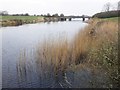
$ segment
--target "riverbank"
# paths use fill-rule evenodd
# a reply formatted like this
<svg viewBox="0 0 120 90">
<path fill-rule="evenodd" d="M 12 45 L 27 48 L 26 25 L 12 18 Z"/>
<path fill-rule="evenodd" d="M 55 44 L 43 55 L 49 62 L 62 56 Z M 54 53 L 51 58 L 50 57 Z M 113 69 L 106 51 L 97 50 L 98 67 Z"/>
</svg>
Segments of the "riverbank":
<svg viewBox="0 0 120 90">
<path fill-rule="evenodd" d="M 87 26 L 78 33 L 74 39 L 72 44 L 71 45 L 69 44 L 68 43 L 66 39 L 62 40 L 62 42 L 56 42 L 56 41 L 49 43 L 45 42 L 42 47 L 38 47 L 36 56 L 39 63 L 42 63 L 42 66 L 49 66 L 49 70 L 51 68 L 56 77 L 58 77 L 61 73 L 64 77 L 66 72 L 72 69 L 74 72 L 75 73 L 80 70 L 86 70 L 88 73 L 91 72 L 93 77 L 90 80 L 91 86 L 88 87 L 90 87 L 96 88 L 94 87 L 107 88 L 105 87 L 109 88 L 118 87 L 118 80 L 119 76 L 118 71 L 118 23 L 116 22 L 106 20 L 96 19 L 92 19 L 88 22 L 91 24 Z M 81 76 L 77 76 L 76 78 L 82 78 Z M 87 81 L 82 81 L 85 82 Z M 42 58 L 42 62 L 41 60 Z"/>
<path fill-rule="evenodd" d="M 50 17 L 36 16 L 0 16 L 0 24 L 2 27 L 13 26 L 17 26 L 25 24 L 29 24 L 43 22 L 56 22 L 61 21 L 61 19 L 57 17 L 52 16 L 54 17 Z"/>
<path fill-rule="evenodd" d="M 1 17 L 0 20 L 0 24 L 2 27 L 11 26 L 17 26 L 25 24 L 35 23 L 44 22 L 44 17 L 38 16 L 0 16 Z"/>
<path fill-rule="evenodd" d="M 43 16 L 45 17 L 41 16 L 13 16 L 7 15 L 9 16 L 0 16 L 0 23 L 1 27 L 13 26 L 17 26 L 25 24 L 29 24 L 43 22 L 53 22 L 64 21 L 68 20 L 66 18 L 62 18 L 58 16 L 57 17 L 55 16 Z M 69 21 L 71 21 L 71 18 L 69 18 Z"/>
</svg>

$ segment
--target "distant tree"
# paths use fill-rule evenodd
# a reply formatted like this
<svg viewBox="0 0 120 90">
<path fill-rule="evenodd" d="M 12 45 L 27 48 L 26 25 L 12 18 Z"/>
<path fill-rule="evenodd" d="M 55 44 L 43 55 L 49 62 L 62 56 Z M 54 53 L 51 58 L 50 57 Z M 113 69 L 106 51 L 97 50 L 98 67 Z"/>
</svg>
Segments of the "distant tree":
<svg viewBox="0 0 120 90">
<path fill-rule="evenodd" d="M 116 11 L 103 12 L 98 13 L 92 16 L 93 17 L 101 18 L 105 18 L 118 17 L 119 10 L 114 10 Z"/>
<path fill-rule="evenodd" d="M 12 14 L 12 16 L 21 16 L 21 14 Z"/>
<path fill-rule="evenodd" d="M 48 15 L 44 14 L 43 16 L 46 17 Z"/>
<path fill-rule="evenodd" d="M 24 16 L 24 14 L 20 14 L 20 16 Z"/>
<path fill-rule="evenodd" d="M 15 14 L 15 16 L 20 16 L 20 14 Z"/>
<path fill-rule="evenodd" d="M 111 5 L 111 3 L 109 2 L 105 4 L 103 10 L 106 12 L 110 11 Z"/>
<path fill-rule="evenodd" d="M 8 12 L 6 11 L 0 11 L 0 15 L 4 15 L 2 16 L 8 15 Z"/>
<path fill-rule="evenodd" d="M 60 16 L 56 13 L 56 14 L 51 15 L 54 17 L 58 17 Z"/>
<path fill-rule="evenodd" d="M 64 14 L 60 14 L 61 17 L 64 17 Z"/>
<path fill-rule="evenodd" d="M 113 4 L 111 6 L 112 11 L 113 10 L 118 10 L 118 2 Z"/>
<path fill-rule="evenodd" d="M 60 16 L 56 13 L 55 16 L 56 17 Z"/>
<path fill-rule="evenodd" d="M 50 13 L 47 13 L 47 17 L 51 17 Z"/>
<path fill-rule="evenodd" d="M 40 16 L 44 16 L 42 13 Z"/>
<path fill-rule="evenodd" d="M 118 3 L 118 8 L 116 9 L 120 10 L 120 0 Z"/>
<path fill-rule="evenodd" d="M 54 15 L 53 13 L 52 17 L 56 16 Z"/>
<path fill-rule="evenodd" d="M 27 14 L 26 12 L 25 16 L 29 16 L 28 12 Z"/>
</svg>

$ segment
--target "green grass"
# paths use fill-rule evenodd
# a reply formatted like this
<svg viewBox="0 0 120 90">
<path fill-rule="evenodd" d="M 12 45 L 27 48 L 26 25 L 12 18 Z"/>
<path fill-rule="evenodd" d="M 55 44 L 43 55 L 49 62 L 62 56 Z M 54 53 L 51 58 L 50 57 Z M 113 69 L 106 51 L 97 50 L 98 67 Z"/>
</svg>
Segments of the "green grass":
<svg viewBox="0 0 120 90">
<path fill-rule="evenodd" d="M 9 20 L 18 19 L 31 21 L 32 20 L 37 20 L 35 19 L 42 17 L 40 16 L 2 16 L 2 20 L 4 21 L 5 20 Z"/>
<path fill-rule="evenodd" d="M 110 18 L 105 18 L 102 20 L 113 21 L 117 22 L 118 20 L 119 18 L 120 20 L 120 17 L 114 17 Z"/>
</svg>

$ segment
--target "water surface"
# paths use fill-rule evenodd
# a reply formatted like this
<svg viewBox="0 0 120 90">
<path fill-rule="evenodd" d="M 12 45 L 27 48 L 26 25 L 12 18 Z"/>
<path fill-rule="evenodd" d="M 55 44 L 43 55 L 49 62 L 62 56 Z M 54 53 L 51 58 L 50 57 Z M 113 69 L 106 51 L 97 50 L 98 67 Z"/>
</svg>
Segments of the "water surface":
<svg viewBox="0 0 120 90">
<path fill-rule="evenodd" d="M 5 27 L 1 28 L 2 32 L 2 46 L 3 44 L 2 51 L 2 67 L 3 83 L 3 88 L 30 88 L 53 87 L 51 88 L 58 87 L 80 87 L 80 85 L 76 86 L 76 83 L 80 82 L 75 80 L 77 80 L 77 79 L 73 77 L 77 74 L 74 75 L 72 71 L 67 73 L 66 78 L 68 75 L 68 80 L 70 81 L 65 81 L 61 75 L 58 79 L 56 78 L 55 78 L 50 69 L 44 66 L 44 68 L 39 67 L 39 63 L 36 63 L 36 61 L 34 57 L 34 51 L 36 48 L 36 46 L 42 44 L 46 39 L 47 41 L 54 40 L 59 40 L 59 38 L 67 38 L 67 39 L 70 43 L 74 37 L 80 30 L 81 29 L 86 26 L 86 25 L 87 24 L 77 20 L 77 21 L 56 22 L 44 23 L 32 24 L 28 24 L 20 26 L 14 27 Z M 50 72 L 45 72 L 46 70 L 46 69 Z M 84 73 L 82 73 L 83 75 L 84 77 Z"/>
</svg>

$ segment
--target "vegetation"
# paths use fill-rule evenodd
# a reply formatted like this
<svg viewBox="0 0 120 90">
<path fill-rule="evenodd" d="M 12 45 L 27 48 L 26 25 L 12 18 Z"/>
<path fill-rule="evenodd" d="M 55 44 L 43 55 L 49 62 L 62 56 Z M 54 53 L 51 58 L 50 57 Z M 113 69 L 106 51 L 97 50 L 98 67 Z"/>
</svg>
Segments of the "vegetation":
<svg viewBox="0 0 120 90">
<path fill-rule="evenodd" d="M 96 32 L 96 36 L 94 40 L 92 42 L 91 50 L 90 51 L 87 58 L 89 64 L 90 62 L 91 64 L 91 69 L 93 64 L 93 67 L 99 69 L 99 70 L 102 69 L 102 71 L 100 72 L 106 73 L 107 77 L 109 77 L 110 80 L 109 80 L 107 84 L 108 84 L 108 87 L 118 87 L 119 78 L 118 69 L 119 66 L 118 61 L 118 26 L 117 22 L 105 21 L 107 22 L 103 22 L 103 24 L 101 24 Z"/>
<path fill-rule="evenodd" d="M 33 23 L 42 22 L 44 21 L 44 18 L 40 16 L 15 16 L 8 15 L 4 16 L 0 16 L 1 18 L 0 23 L 3 27 L 8 26 L 17 26 L 25 24 Z"/>
<path fill-rule="evenodd" d="M 50 67 L 53 71 L 56 77 L 58 76 L 58 74 L 62 73 L 63 75 L 64 76 L 67 69 L 71 67 L 73 68 L 77 66 L 84 66 L 84 68 L 88 68 L 92 70 L 91 71 L 98 73 L 102 73 L 106 75 L 106 78 L 110 79 L 107 82 L 105 87 L 109 87 L 110 88 L 114 87 L 118 87 L 118 77 L 119 79 L 118 68 L 119 64 L 118 63 L 118 26 L 117 22 L 99 20 L 93 20 L 90 20 L 90 25 L 89 25 L 79 32 L 74 39 L 72 44 L 68 44 L 67 40 L 66 39 L 62 39 L 58 41 L 60 42 L 54 41 L 52 41 L 49 43 L 46 41 L 42 46 L 38 47 L 36 56 L 37 58 L 37 62 L 42 63 L 45 69 L 48 65 L 50 70 Z M 95 81 L 97 74 L 95 74 L 95 77 L 93 81 L 91 81 L 92 85 L 91 87 L 96 87 L 96 85 L 99 86 L 99 82 L 97 81 Z"/>
<path fill-rule="evenodd" d="M 61 80 L 64 76 L 64 79 L 66 79 L 66 72 L 69 72 L 67 71 L 71 70 L 74 72 L 88 69 L 92 74 L 93 78 L 89 81 L 91 86 L 88 87 L 91 87 L 96 88 L 100 87 L 109 88 L 114 88 L 118 87 L 119 83 L 119 76 L 120 78 L 118 71 L 119 64 L 118 63 L 118 23 L 114 21 L 100 19 L 93 19 L 89 20 L 89 22 L 90 24 L 83 29 L 77 34 L 72 42 L 73 43 L 68 42 L 66 38 L 63 37 L 63 38 L 60 37 L 58 41 L 58 39 L 53 41 L 54 40 L 49 39 L 49 41 L 47 40 L 41 45 L 40 43 L 36 49 L 36 53 L 35 51 L 32 57 L 36 56 L 34 60 L 37 60 L 35 61 L 37 64 L 37 68 L 40 68 L 40 72 L 46 76 L 54 77 L 58 80 L 59 76 Z M 21 55 L 20 61 L 18 64 L 18 71 L 23 74 L 26 73 L 28 64 L 25 63 L 31 63 L 26 60 L 27 57 L 26 57 L 27 54 L 24 50 L 23 55 Z M 78 76 L 74 78 L 80 78 L 82 77 L 78 75 Z M 103 82 L 101 84 L 101 78 Z M 29 57 L 27 58 L 31 59 L 31 57 Z M 61 76 L 63 77 L 61 79 L 60 75 Z M 99 75 L 101 75 L 102 73 L 102 76 Z"/>
<path fill-rule="evenodd" d="M 38 18 L 38 16 L 12 16 L 8 15 L 10 16 L 2 16 L 2 20 L 4 21 L 5 20 L 12 20 L 16 19 L 25 20 L 30 20 L 28 21 L 34 20 Z"/>
<path fill-rule="evenodd" d="M 107 18 L 118 17 L 119 14 L 118 14 L 120 11 L 118 10 L 114 11 L 110 11 L 98 13 L 94 15 L 93 16 L 93 17 L 102 18 Z"/>
<path fill-rule="evenodd" d="M 40 22 L 44 22 L 48 21 L 46 22 L 55 21 L 59 21 L 59 18 L 56 18 L 60 16 L 57 14 L 58 13 L 51 15 L 49 13 L 46 15 L 40 15 L 42 16 L 38 15 L 30 16 L 28 13 L 24 14 L 16 14 L 10 15 L 6 12 L 8 11 L 2 11 L 4 12 L 0 13 L 0 25 L 4 27 L 7 26 L 17 26 L 25 24 L 34 23 Z M 61 14 L 61 16 L 64 16 L 64 14 Z"/>
<path fill-rule="evenodd" d="M 118 21 L 120 18 L 120 17 L 114 17 L 112 18 L 102 18 L 102 20 L 105 20 L 109 21 L 118 22 Z"/>
</svg>

